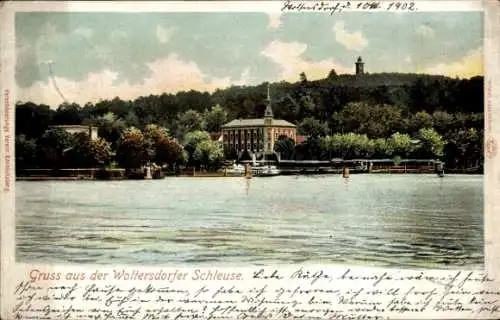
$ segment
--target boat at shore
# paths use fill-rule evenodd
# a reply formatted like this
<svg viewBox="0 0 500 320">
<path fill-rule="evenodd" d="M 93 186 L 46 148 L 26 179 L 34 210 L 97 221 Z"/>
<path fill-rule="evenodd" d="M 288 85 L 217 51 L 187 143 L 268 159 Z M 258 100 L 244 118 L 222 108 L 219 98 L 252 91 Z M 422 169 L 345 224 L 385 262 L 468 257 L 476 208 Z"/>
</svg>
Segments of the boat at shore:
<svg viewBox="0 0 500 320">
<path fill-rule="evenodd" d="M 264 165 L 260 166 L 256 166 L 251 168 L 252 174 L 254 176 L 260 177 L 264 177 L 275 176 L 280 175 L 281 171 L 275 166 L 269 165 Z"/>
<path fill-rule="evenodd" d="M 281 171 L 275 166 L 271 165 L 258 165 L 250 166 L 246 169 L 244 165 L 238 164 L 234 164 L 232 168 L 226 169 L 225 172 L 226 176 L 244 176 L 249 177 L 253 176 L 258 177 L 262 177 L 275 176 L 280 175 Z"/>
<path fill-rule="evenodd" d="M 240 164 L 232 164 L 234 165 L 230 168 L 225 169 L 225 175 L 228 176 L 243 176 L 245 173 L 245 166 L 244 166 Z"/>
</svg>

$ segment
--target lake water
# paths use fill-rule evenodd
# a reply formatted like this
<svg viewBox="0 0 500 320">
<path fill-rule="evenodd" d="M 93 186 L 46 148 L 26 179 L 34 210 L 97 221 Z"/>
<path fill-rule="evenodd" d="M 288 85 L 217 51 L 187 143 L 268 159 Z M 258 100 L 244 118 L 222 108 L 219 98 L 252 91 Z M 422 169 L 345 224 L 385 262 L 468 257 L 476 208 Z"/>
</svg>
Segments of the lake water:
<svg viewBox="0 0 500 320">
<path fill-rule="evenodd" d="M 248 180 L 241 178 L 170 178 L 148 181 L 53 181 L 16 183 L 16 220 L 17 260 L 24 262 L 53 263 L 208 265 L 241 265 L 308 263 L 365 265 L 422 268 L 480 268 L 483 264 L 483 175 L 448 175 L 441 179 L 434 175 L 359 175 L 344 179 L 338 175 L 302 176 L 281 176 Z"/>
</svg>

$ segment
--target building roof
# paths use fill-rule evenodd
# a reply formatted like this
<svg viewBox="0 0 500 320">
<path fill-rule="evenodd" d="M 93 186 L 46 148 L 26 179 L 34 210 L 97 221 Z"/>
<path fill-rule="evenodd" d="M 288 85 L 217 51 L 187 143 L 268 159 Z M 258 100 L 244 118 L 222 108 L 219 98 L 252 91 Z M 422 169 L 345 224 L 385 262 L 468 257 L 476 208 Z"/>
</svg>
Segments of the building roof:
<svg viewBox="0 0 500 320">
<path fill-rule="evenodd" d="M 54 128 L 71 129 L 84 129 L 88 130 L 90 128 L 97 128 L 97 126 L 93 125 L 52 125 L 48 127 Z"/>
<path fill-rule="evenodd" d="M 257 119 L 236 119 L 222 126 L 223 128 L 236 127 L 260 126 L 264 126 L 264 118 L 261 118 Z M 295 127 L 297 126 L 285 120 L 277 119 L 272 119 L 271 122 L 271 126 L 278 127 Z"/>
</svg>

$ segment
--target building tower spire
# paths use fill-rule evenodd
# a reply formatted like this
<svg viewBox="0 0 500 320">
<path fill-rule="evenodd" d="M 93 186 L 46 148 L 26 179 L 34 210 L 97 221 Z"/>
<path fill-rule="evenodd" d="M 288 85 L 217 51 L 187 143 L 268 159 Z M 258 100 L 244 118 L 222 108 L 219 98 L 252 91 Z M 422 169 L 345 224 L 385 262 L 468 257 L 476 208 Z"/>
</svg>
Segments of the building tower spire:
<svg viewBox="0 0 500 320">
<path fill-rule="evenodd" d="M 270 88 L 270 84 L 268 84 L 267 91 L 267 95 L 266 104 L 267 104 L 265 112 L 265 118 L 273 118 L 273 113 L 271 105 Z"/>
</svg>

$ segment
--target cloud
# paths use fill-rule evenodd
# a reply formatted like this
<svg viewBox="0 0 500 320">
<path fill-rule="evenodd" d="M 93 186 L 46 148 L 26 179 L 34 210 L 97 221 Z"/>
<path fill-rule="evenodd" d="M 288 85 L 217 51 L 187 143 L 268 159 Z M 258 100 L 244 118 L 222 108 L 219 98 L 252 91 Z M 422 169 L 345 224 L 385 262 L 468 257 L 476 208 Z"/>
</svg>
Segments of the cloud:
<svg viewBox="0 0 500 320">
<path fill-rule="evenodd" d="M 418 27 L 417 28 L 415 32 L 424 38 L 429 39 L 434 37 L 435 33 L 434 29 L 426 25 L 421 25 Z"/>
<path fill-rule="evenodd" d="M 16 45 L 15 49 L 16 53 L 16 68 L 22 68 L 23 65 L 28 61 L 28 62 L 32 59 L 34 54 L 33 50 L 33 46 L 23 37 L 22 36 L 18 36 L 17 38 L 16 36 Z"/>
<path fill-rule="evenodd" d="M 269 20 L 268 27 L 270 29 L 276 29 L 280 27 L 281 23 L 281 13 L 268 13 Z"/>
<path fill-rule="evenodd" d="M 152 94 L 172 93 L 194 89 L 195 90 L 212 92 L 218 88 L 228 87 L 235 84 L 240 85 L 246 85 L 250 74 L 249 68 L 243 70 L 239 79 L 232 79 L 228 77 L 221 78 L 211 77 L 203 73 L 194 61 L 184 61 L 177 54 L 173 53 L 164 58 L 149 62 L 147 66 L 151 72 L 151 76 L 145 79 L 142 84 L 132 85 L 125 81 L 118 83 L 119 74 L 108 69 L 98 73 L 89 73 L 85 80 L 75 82 L 64 78 L 55 77 L 55 81 L 63 94 L 71 102 L 76 102 L 82 105 L 88 102 L 95 102 L 101 99 L 111 99 L 117 96 L 123 99 L 134 99 L 140 96 Z M 52 82 L 38 82 L 30 87 L 17 89 L 18 100 L 45 104 L 56 107 L 63 102 Z"/>
<path fill-rule="evenodd" d="M 251 75 L 251 71 L 250 67 L 248 67 L 244 69 L 240 75 L 240 78 L 235 80 L 231 82 L 231 85 L 235 85 L 240 86 L 250 84 L 253 79 L 252 79 Z"/>
<path fill-rule="evenodd" d="M 97 45 L 93 46 L 84 52 L 84 57 L 88 58 L 101 60 L 104 61 L 109 61 L 112 59 L 113 55 L 109 47 L 102 45 Z"/>
<path fill-rule="evenodd" d="M 419 70 L 422 73 L 444 75 L 452 77 L 469 78 L 475 76 L 484 74 L 483 59 L 483 48 L 479 47 L 471 51 L 461 59 L 448 63 L 442 63 Z"/>
<path fill-rule="evenodd" d="M 405 62 L 407 63 L 411 63 L 412 61 L 412 57 L 409 55 L 407 55 L 404 59 Z"/>
<path fill-rule="evenodd" d="M 46 22 L 40 29 L 40 34 L 37 40 L 39 42 L 43 44 L 53 42 L 57 40 L 59 34 L 58 34 L 56 30 L 56 26 L 49 22 Z"/>
<path fill-rule="evenodd" d="M 49 22 L 48 22 L 43 25 L 42 25 L 40 29 L 40 33 L 36 41 L 35 45 L 35 49 L 38 53 L 48 47 L 59 39 L 60 39 L 61 34 L 57 33 L 55 25 L 54 25 Z"/>
<path fill-rule="evenodd" d="M 65 35 L 57 31 L 55 25 L 49 22 L 48 22 L 40 27 L 40 31 L 39 35 L 34 42 L 33 49 L 35 53 L 34 57 L 30 57 L 38 64 L 42 63 L 49 60 L 53 60 L 56 55 L 57 57 L 57 46 L 66 39 Z M 21 52 L 17 54 L 19 59 L 23 60 L 26 56 L 26 52 Z"/>
<path fill-rule="evenodd" d="M 156 32 L 156 37 L 160 43 L 166 43 L 169 41 L 175 30 L 172 28 L 164 28 L 163 26 L 159 25 L 157 25 Z"/>
<path fill-rule="evenodd" d="M 274 40 L 260 53 L 267 57 L 280 66 L 281 72 L 276 80 L 284 80 L 293 82 L 297 81 L 301 72 L 305 73 L 308 79 L 312 80 L 325 78 L 332 69 L 335 69 L 337 73 L 348 73 L 353 71 L 340 65 L 332 59 L 328 59 L 319 61 L 312 61 L 306 60 L 303 56 L 307 48 L 307 44 L 295 42 L 283 42 L 278 40 Z"/>
<path fill-rule="evenodd" d="M 361 32 L 349 33 L 345 28 L 345 21 L 337 21 L 333 27 L 333 33 L 334 31 L 336 41 L 346 47 L 347 49 L 355 51 L 361 51 L 368 46 L 368 40 L 363 36 Z"/>
</svg>

